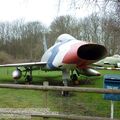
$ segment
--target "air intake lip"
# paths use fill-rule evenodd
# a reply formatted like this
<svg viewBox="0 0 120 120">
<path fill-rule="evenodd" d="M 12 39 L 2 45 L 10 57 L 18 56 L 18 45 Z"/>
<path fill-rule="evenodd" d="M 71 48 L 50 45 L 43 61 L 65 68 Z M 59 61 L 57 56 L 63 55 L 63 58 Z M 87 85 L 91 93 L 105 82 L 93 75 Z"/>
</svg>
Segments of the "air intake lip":
<svg viewBox="0 0 120 120">
<path fill-rule="evenodd" d="M 107 52 L 106 48 L 102 45 L 96 44 L 86 44 L 84 45 L 83 45 L 78 48 L 77 55 L 81 58 L 87 60 L 98 60 L 104 58 L 106 56 Z"/>
</svg>

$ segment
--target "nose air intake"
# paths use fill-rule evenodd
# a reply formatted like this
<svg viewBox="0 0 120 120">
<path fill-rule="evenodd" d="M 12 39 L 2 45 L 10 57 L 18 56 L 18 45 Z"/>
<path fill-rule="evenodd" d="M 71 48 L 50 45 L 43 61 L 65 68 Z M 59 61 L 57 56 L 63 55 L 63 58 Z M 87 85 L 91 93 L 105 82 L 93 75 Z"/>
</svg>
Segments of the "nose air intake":
<svg viewBox="0 0 120 120">
<path fill-rule="evenodd" d="M 104 46 L 96 44 L 84 44 L 86 45 L 82 45 L 82 46 L 78 48 L 77 54 L 80 58 L 88 60 L 97 60 L 101 59 L 106 56 L 107 52 L 106 48 Z"/>
</svg>

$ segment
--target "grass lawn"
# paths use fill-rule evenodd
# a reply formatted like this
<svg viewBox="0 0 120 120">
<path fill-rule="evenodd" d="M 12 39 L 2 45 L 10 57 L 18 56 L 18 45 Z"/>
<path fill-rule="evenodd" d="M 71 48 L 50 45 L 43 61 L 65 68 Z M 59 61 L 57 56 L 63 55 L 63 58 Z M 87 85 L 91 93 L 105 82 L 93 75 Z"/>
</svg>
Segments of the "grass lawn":
<svg viewBox="0 0 120 120">
<path fill-rule="evenodd" d="M 103 99 L 103 95 L 102 94 L 86 93 L 79 93 L 71 92 L 69 97 L 62 97 L 60 93 L 61 92 L 46 92 L 31 90 L 18 90 L 1 88 L 0 91 L 0 108 L 46 108 L 46 107 L 50 108 L 50 110 L 68 114 L 86 115 L 90 116 L 109 117 L 110 117 L 110 101 L 106 100 Z M 34 78 L 33 84 L 42 84 L 44 80 L 45 81 L 49 81 L 49 84 L 52 85 L 61 85 L 62 83 L 61 76 L 61 72 L 50 72 L 37 71 L 33 72 L 33 80 Z M 103 75 L 108 74 L 120 74 L 120 71 L 113 71 L 105 70 L 101 70 L 102 76 L 98 77 L 89 77 L 81 76 L 79 77 L 80 81 L 80 85 L 78 86 L 85 87 L 90 87 L 103 88 Z M 11 76 L 13 69 L 4 68 L 2 68 L 0 70 L 0 83 L 13 83 L 13 80 Z M 115 118 L 119 118 L 120 120 L 120 104 L 118 100 L 116 103 L 115 101 Z M 24 77 L 22 77 L 21 80 L 17 81 L 21 84 L 25 83 L 24 82 Z"/>
</svg>

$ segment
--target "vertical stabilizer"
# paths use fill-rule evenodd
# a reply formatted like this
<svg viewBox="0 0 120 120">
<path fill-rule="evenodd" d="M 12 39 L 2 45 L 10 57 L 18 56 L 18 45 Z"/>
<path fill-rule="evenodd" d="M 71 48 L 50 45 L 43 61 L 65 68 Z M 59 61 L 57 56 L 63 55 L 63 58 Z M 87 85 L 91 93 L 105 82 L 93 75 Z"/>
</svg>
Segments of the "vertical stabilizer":
<svg viewBox="0 0 120 120">
<path fill-rule="evenodd" d="M 47 50 L 47 46 L 46 35 L 47 34 L 43 33 L 43 42 L 44 52 L 48 51 Z"/>
</svg>

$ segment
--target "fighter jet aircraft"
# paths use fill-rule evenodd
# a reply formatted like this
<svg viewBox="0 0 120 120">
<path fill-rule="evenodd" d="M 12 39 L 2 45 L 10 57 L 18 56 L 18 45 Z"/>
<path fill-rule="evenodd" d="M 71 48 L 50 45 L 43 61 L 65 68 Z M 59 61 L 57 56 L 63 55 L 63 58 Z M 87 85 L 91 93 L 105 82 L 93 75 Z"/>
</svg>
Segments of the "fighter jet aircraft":
<svg viewBox="0 0 120 120">
<path fill-rule="evenodd" d="M 32 78 L 32 71 L 36 69 L 47 70 L 49 71 L 60 70 L 62 71 L 62 75 L 63 83 L 66 87 L 68 85 L 68 81 L 70 78 L 70 75 L 71 77 L 73 79 L 77 79 L 77 76 L 78 75 L 80 74 L 84 74 L 90 76 L 96 76 L 101 74 L 95 70 L 90 68 L 89 65 L 98 61 L 102 59 L 106 56 L 107 52 L 106 48 L 102 45 L 91 43 L 89 43 L 85 41 L 78 40 L 72 36 L 68 34 L 61 34 L 57 39 L 54 45 L 47 50 L 43 55 L 40 62 L 21 63 L 9 64 L 0 65 L 0 67 L 16 67 L 16 70 L 12 72 L 14 73 L 12 75 L 14 79 L 18 79 L 22 76 L 22 72 L 25 71 L 29 73 L 31 78 Z M 21 68 L 22 66 L 24 69 L 23 71 Z M 70 70 L 71 71 L 71 75 L 70 74 Z M 78 74 L 76 75 L 75 73 L 77 73 Z"/>
<path fill-rule="evenodd" d="M 103 59 L 93 64 L 95 65 L 105 67 L 105 66 L 108 67 L 116 67 L 114 68 L 119 67 L 120 67 L 120 55 L 116 54 L 117 55 L 110 56 Z"/>
</svg>

